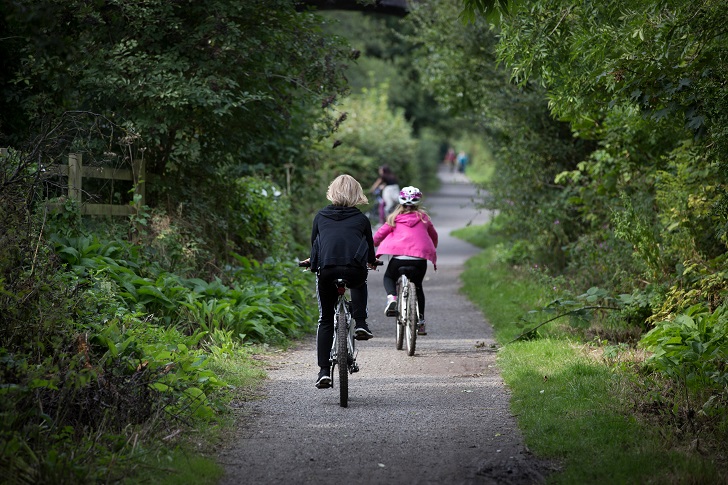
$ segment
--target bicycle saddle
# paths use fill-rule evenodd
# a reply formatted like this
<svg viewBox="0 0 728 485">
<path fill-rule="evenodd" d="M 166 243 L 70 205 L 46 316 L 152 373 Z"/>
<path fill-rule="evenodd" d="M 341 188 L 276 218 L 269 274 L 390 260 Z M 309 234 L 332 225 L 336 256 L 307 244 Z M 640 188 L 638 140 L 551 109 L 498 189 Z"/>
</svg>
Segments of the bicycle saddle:
<svg viewBox="0 0 728 485">
<path fill-rule="evenodd" d="M 401 275 L 403 274 L 409 276 L 409 274 L 417 270 L 414 266 L 400 266 L 398 269 L 398 274 Z"/>
</svg>

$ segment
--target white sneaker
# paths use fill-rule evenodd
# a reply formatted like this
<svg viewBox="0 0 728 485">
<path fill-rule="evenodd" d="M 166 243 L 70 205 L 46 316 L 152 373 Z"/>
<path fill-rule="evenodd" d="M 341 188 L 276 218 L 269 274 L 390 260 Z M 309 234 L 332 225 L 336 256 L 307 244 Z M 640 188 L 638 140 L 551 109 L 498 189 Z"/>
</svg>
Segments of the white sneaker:
<svg viewBox="0 0 728 485">
<path fill-rule="evenodd" d="M 396 296 L 392 295 L 387 295 L 387 303 L 385 309 L 385 316 L 392 317 L 397 316 L 397 300 Z"/>
</svg>

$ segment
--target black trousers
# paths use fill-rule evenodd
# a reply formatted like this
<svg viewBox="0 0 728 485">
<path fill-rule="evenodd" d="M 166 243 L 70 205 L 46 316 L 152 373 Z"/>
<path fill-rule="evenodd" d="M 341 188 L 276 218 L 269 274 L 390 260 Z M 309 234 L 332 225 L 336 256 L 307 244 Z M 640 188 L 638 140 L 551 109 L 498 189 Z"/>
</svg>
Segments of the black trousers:
<svg viewBox="0 0 728 485">
<path fill-rule="evenodd" d="M 396 282 L 399 277 L 399 268 L 405 266 L 409 266 L 414 269 L 409 272 L 408 276 L 415 285 L 419 309 L 419 317 L 424 319 L 425 311 L 425 294 L 422 285 L 427 269 L 427 260 L 407 260 L 392 258 L 388 265 L 383 278 L 383 284 L 388 295 L 396 295 Z"/>
<path fill-rule="evenodd" d="M 331 347 L 333 342 L 334 328 L 334 316 L 335 306 L 338 299 L 338 293 L 335 284 L 336 279 L 341 278 L 346 280 L 350 289 L 352 308 L 352 317 L 357 324 L 366 323 L 367 313 L 367 300 L 368 296 L 367 281 L 368 272 L 366 268 L 359 268 L 344 266 L 339 266 L 320 269 L 317 277 L 317 289 L 319 316 L 317 332 L 317 359 L 319 367 L 328 367 Z"/>
</svg>

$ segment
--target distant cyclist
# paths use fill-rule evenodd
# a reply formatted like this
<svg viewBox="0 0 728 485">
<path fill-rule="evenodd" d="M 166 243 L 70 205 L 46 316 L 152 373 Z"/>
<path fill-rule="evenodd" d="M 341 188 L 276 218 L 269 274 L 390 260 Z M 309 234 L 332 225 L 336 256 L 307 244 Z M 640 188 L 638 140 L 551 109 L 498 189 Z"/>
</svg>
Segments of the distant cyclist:
<svg viewBox="0 0 728 485">
<path fill-rule="evenodd" d="M 425 296 L 422 285 L 427 269 L 427 260 L 431 261 L 436 271 L 436 249 L 438 242 L 438 234 L 430 218 L 424 209 L 420 208 L 422 193 L 418 188 L 409 185 L 401 190 L 399 196 L 399 205 L 374 235 L 374 245 L 378 247 L 376 257 L 384 254 L 393 255 L 384 274 L 383 282 L 387 295 L 387 303 L 385 309 L 385 316 L 396 316 L 397 299 L 396 282 L 399 276 L 398 269 L 403 266 L 411 266 L 415 270 L 408 275 L 416 287 L 419 310 L 418 334 L 426 336 L 425 315 Z"/>
<path fill-rule="evenodd" d="M 376 261 L 370 221 L 356 206 L 369 203 L 359 182 L 350 175 L 340 175 L 329 184 L 326 197 L 332 204 L 320 210 L 314 217 L 311 238 L 311 270 L 317 273 L 316 289 L 318 298 L 319 316 L 317 335 L 317 361 L 320 369 L 316 384 L 316 388 L 329 388 L 332 383 L 329 366 L 330 350 L 332 346 L 334 330 L 334 311 L 338 296 L 335 280 L 341 278 L 347 280 L 351 295 L 352 309 L 352 316 L 355 321 L 355 339 L 366 340 L 374 337 L 366 323 L 367 311 L 367 282 L 368 268 L 373 268 Z"/>
<path fill-rule="evenodd" d="M 374 194 L 377 198 L 379 219 L 379 224 L 384 224 L 386 219 L 393 211 L 397 204 L 397 196 L 400 190 L 396 177 L 388 165 L 381 165 L 378 170 L 378 177 L 370 189 L 370 193 Z"/>
</svg>

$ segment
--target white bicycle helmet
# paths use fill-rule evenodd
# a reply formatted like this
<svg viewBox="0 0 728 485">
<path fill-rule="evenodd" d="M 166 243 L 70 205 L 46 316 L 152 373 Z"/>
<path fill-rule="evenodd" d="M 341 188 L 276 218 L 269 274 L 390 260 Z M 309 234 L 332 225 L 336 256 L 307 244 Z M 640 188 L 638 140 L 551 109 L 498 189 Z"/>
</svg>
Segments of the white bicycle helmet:
<svg viewBox="0 0 728 485">
<path fill-rule="evenodd" d="M 416 206 L 420 204 L 422 196 L 421 191 L 417 188 L 412 186 L 408 186 L 403 188 L 400 192 L 399 197 L 399 203 L 402 205 L 412 205 Z"/>
</svg>

